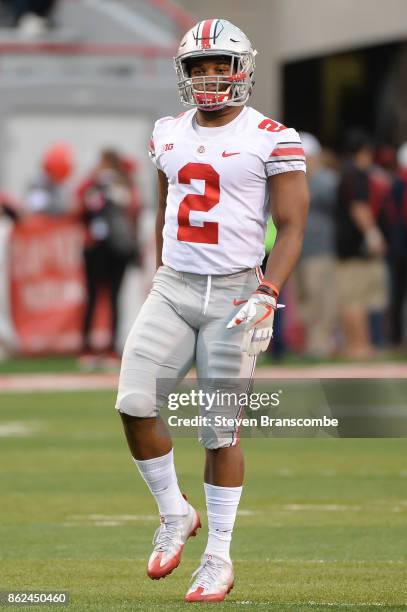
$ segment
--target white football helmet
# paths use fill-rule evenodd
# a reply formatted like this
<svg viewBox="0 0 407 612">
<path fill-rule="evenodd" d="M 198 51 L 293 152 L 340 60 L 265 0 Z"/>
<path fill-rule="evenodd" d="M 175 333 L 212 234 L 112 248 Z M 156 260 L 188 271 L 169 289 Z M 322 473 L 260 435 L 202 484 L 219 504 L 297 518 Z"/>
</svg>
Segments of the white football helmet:
<svg viewBox="0 0 407 612">
<path fill-rule="evenodd" d="M 217 110 L 226 106 L 240 106 L 246 103 L 253 89 L 255 64 L 254 58 L 256 53 L 246 35 L 237 27 L 224 19 L 207 19 L 198 23 L 186 33 L 181 42 L 174 62 L 178 80 L 178 88 L 181 101 L 184 105 L 198 108 L 204 110 Z M 190 61 L 210 57 L 221 56 L 230 59 L 230 71 L 229 75 L 190 77 Z"/>
</svg>

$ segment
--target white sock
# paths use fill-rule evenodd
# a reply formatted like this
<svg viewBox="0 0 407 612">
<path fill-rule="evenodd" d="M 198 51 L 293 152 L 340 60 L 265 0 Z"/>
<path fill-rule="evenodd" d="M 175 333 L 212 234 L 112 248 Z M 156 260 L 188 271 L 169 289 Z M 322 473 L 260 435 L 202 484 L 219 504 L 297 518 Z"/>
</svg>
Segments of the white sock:
<svg viewBox="0 0 407 612">
<path fill-rule="evenodd" d="M 174 464 L 173 453 L 173 448 L 169 453 L 163 456 L 146 460 L 139 460 L 133 459 L 139 470 L 141 475 L 147 484 L 158 505 L 160 515 L 165 516 L 182 516 L 187 514 L 188 510 L 188 505 L 186 501 L 183 497 L 179 488 Z"/>
<path fill-rule="evenodd" d="M 232 535 L 236 514 L 242 491 L 242 487 L 222 487 L 204 483 L 207 509 L 208 523 L 208 541 L 204 554 L 210 554 L 222 558 L 227 562 L 231 563 L 230 554 L 230 547 Z"/>
</svg>

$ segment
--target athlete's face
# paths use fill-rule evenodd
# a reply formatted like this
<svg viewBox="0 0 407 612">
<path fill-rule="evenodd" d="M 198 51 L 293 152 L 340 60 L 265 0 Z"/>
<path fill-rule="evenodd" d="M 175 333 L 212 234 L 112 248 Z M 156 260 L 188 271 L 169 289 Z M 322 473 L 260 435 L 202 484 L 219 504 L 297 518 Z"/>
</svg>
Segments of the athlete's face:
<svg viewBox="0 0 407 612">
<path fill-rule="evenodd" d="M 194 78 L 194 87 L 195 91 L 202 91 L 205 89 L 204 82 L 206 80 L 206 91 L 216 91 L 218 86 L 218 78 L 211 80 L 210 77 L 226 77 L 231 75 L 231 60 L 228 58 L 214 58 L 206 58 L 194 60 L 190 67 L 190 76 Z M 229 85 L 226 81 L 225 83 L 220 83 L 219 91 L 225 91 Z M 199 77 L 208 77 L 205 79 L 199 80 Z"/>
</svg>

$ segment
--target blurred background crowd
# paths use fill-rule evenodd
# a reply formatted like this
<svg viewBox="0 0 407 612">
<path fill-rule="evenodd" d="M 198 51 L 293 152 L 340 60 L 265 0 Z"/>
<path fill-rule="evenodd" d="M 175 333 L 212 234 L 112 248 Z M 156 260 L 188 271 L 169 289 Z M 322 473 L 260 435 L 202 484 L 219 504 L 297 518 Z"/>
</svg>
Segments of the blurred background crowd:
<svg viewBox="0 0 407 612">
<path fill-rule="evenodd" d="M 397 152 L 390 144 L 375 148 L 370 134 L 355 127 L 346 133 L 341 153 L 324 150 L 317 139 L 309 133 L 301 133 L 307 160 L 307 169 L 311 198 L 310 212 L 300 261 L 292 283 L 294 295 L 304 333 L 301 349 L 308 355 L 324 359 L 339 354 L 355 359 L 370 357 L 384 349 L 402 350 L 406 329 L 405 305 L 407 290 L 407 142 Z"/>
<path fill-rule="evenodd" d="M 276 336 L 269 355 L 277 359 L 292 354 L 323 360 L 339 357 L 355 359 L 404 354 L 407 331 L 407 119 L 406 115 L 407 29 L 407 5 L 401 0 L 361 0 L 357 12 L 349 0 L 307 0 L 307 14 L 300 13 L 296 0 L 257 0 L 250 5 L 226 0 L 206 3 L 161 0 L 0 0 L 0 333 L 0 355 L 59 353 L 76 354 L 84 367 L 117 363 L 127 332 L 147 292 L 154 269 L 155 175 L 147 159 L 146 144 L 156 117 L 180 112 L 171 58 L 179 36 L 197 20 L 215 15 L 232 20 L 246 32 L 259 50 L 255 93 L 250 103 L 265 114 L 299 129 L 306 153 L 311 206 L 301 259 L 295 273 L 281 295 L 286 308 L 278 313 Z M 276 232 L 270 219 L 266 237 L 266 253 L 272 248 Z"/>
<path fill-rule="evenodd" d="M 141 267 L 141 255 L 138 243 L 138 218 L 141 206 L 139 193 L 135 179 L 136 161 L 123 156 L 114 149 L 102 149 L 93 169 L 76 184 L 69 183 L 75 162 L 75 156 L 70 146 L 60 143 L 52 146 L 45 151 L 39 168 L 33 168 L 33 178 L 27 185 L 25 193 L 20 202 L 7 192 L 0 192 L 0 221 L 6 227 L 14 226 L 16 230 L 20 227 L 35 230 L 39 222 L 45 230 L 46 236 L 62 233 L 66 221 L 81 232 L 81 263 L 85 293 L 83 303 L 81 326 L 81 342 L 76 348 L 82 364 L 92 366 L 93 357 L 103 352 L 105 362 L 113 363 L 119 359 L 118 345 L 119 295 L 126 269 L 129 265 Z M 109 315 L 107 343 L 102 346 L 94 346 L 91 337 L 91 330 L 99 300 L 105 295 L 106 293 Z M 45 307 L 43 314 L 45 321 L 50 314 Z M 13 348 L 18 350 L 18 342 Z M 38 279 L 39 285 L 44 279 Z M 52 345 L 47 348 L 52 351 Z"/>
</svg>

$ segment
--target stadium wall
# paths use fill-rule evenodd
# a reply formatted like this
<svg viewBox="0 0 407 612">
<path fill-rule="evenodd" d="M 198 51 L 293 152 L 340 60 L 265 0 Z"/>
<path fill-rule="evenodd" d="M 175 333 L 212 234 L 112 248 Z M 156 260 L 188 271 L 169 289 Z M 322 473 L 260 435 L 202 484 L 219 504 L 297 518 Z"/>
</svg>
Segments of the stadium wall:
<svg viewBox="0 0 407 612">
<path fill-rule="evenodd" d="M 400 40 L 407 39 L 407 2 L 403 0 L 357 0 L 309 0 L 302 2 L 295 0 L 256 0 L 250 3 L 223 0 L 219 11 L 219 0 L 207 0 L 204 4 L 199 0 L 180 0 L 179 3 L 184 6 L 199 19 L 214 17 L 226 18 L 242 28 L 253 41 L 258 51 L 256 83 L 253 105 L 266 114 L 271 114 L 277 118 L 281 117 L 281 65 L 288 61 Z"/>
</svg>

